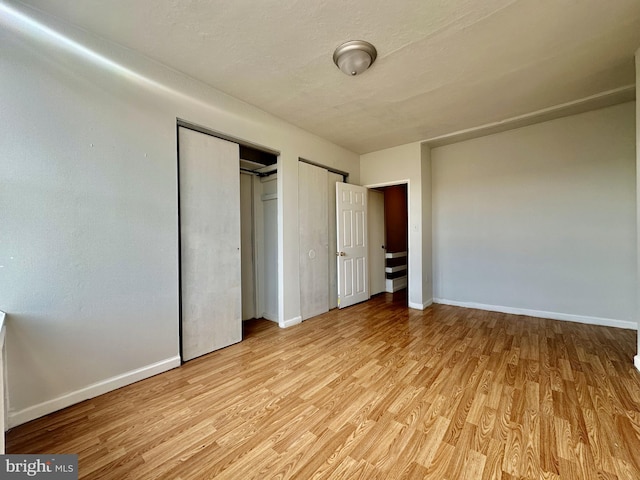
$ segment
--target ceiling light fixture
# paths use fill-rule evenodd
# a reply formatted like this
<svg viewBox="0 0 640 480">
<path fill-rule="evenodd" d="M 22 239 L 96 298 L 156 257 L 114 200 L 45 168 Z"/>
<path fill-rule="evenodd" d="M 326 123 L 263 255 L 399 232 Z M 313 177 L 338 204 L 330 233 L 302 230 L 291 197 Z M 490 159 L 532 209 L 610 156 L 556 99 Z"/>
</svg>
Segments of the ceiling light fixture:
<svg viewBox="0 0 640 480">
<path fill-rule="evenodd" d="M 374 46 L 366 41 L 358 40 L 353 40 L 344 43 L 337 48 L 333 55 L 334 62 L 343 73 L 352 76 L 359 75 L 368 69 L 374 62 L 377 56 L 377 52 Z"/>
</svg>

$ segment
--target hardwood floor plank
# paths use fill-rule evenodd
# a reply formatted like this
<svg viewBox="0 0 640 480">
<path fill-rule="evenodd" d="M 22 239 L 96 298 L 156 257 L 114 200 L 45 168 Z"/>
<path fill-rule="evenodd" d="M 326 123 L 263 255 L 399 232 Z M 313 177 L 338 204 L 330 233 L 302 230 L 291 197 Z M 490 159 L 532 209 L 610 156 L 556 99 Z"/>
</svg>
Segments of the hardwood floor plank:
<svg viewBox="0 0 640 480">
<path fill-rule="evenodd" d="M 501 466 L 503 462 L 504 450 L 504 445 L 498 439 L 491 438 L 489 441 L 484 468 L 482 472 L 481 480 L 501 480 L 502 476 L 502 470 Z"/>
<path fill-rule="evenodd" d="M 436 479 L 440 480 L 581 479 L 623 480 L 640 478 L 640 373 L 633 366 L 637 335 L 633 331 L 438 305 L 420 311 L 407 309 L 404 294 L 380 294 L 370 301 L 342 310 L 335 310 L 285 330 L 266 320 L 245 321 L 243 342 L 199 358 L 173 370 L 57 412 L 9 431 L 6 443 L 8 453 L 78 453 L 81 478 L 110 480 L 185 479 Z"/>
</svg>

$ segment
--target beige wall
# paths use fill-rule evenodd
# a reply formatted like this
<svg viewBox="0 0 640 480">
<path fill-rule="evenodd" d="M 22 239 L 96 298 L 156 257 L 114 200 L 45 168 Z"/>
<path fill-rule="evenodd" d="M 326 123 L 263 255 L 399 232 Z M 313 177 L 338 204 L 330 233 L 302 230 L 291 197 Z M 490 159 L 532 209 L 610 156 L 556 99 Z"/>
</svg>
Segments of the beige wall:
<svg viewBox="0 0 640 480">
<path fill-rule="evenodd" d="M 0 110 L 2 155 L 0 201 L 1 247 L 0 308 L 9 314 L 7 337 L 10 423 L 14 425 L 178 364 L 178 236 L 176 158 L 176 118 L 280 152 L 278 183 L 278 316 L 282 325 L 300 322 L 300 297 L 298 248 L 298 157 L 302 157 L 348 172 L 351 183 L 359 182 L 359 156 L 148 59 L 21 6 L 30 20 L 8 14 L 0 17 L 0 88 L 3 98 Z"/>
<path fill-rule="evenodd" d="M 636 326 L 636 231 L 635 104 L 632 102 L 437 148 L 432 150 L 434 294 L 435 301 L 501 309 L 526 311 L 531 314 L 631 327 Z"/>
<path fill-rule="evenodd" d="M 421 144 L 417 142 L 366 154 L 361 156 L 361 184 L 367 186 L 378 186 L 402 183 L 408 183 L 408 226 L 409 230 L 408 239 L 409 248 L 408 269 L 408 285 L 409 307 L 423 309 L 431 303 L 432 299 L 428 277 L 430 276 L 423 263 L 424 255 L 430 256 L 430 251 L 426 251 L 425 247 L 430 239 L 430 226 L 425 224 L 424 206 L 430 197 L 430 185 L 423 181 L 424 176 Z"/>
<path fill-rule="evenodd" d="M 432 181 L 432 169 L 431 150 L 427 144 L 421 144 L 421 170 L 422 192 L 422 268 L 423 272 L 422 277 L 422 290 L 423 298 L 428 299 L 428 303 L 432 302 L 434 297 L 433 290 L 433 229 L 432 212 L 433 208 L 432 201 L 433 188 Z"/>
</svg>

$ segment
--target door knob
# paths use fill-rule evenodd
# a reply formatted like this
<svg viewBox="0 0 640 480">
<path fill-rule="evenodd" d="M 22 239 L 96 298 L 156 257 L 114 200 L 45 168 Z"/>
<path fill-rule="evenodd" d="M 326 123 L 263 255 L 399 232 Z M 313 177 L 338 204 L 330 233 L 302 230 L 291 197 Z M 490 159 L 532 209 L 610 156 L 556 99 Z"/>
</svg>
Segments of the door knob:
<svg viewBox="0 0 640 480">
<path fill-rule="evenodd" d="M 336 252 L 336 256 L 346 256 L 346 253 L 344 252 Z"/>
</svg>

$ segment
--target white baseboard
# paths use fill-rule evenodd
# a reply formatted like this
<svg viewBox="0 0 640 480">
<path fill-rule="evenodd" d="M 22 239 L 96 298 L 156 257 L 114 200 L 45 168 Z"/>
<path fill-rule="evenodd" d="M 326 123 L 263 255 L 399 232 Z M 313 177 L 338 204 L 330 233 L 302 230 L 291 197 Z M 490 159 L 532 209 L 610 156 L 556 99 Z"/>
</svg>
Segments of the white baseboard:
<svg viewBox="0 0 640 480">
<path fill-rule="evenodd" d="M 290 319 L 283 321 L 280 325 L 281 328 L 287 328 L 301 323 L 302 322 L 302 318 L 301 316 L 297 316 Z"/>
<path fill-rule="evenodd" d="M 636 368 L 640 371 L 640 355 L 636 355 L 634 358 L 634 364 Z"/>
<path fill-rule="evenodd" d="M 125 373 L 87 386 L 80 389 L 41 403 L 16 412 L 9 412 L 8 417 L 8 428 L 12 428 L 27 422 L 72 405 L 117 389 L 144 379 L 180 366 L 181 362 L 180 356 L 176 356 Z"/>
<path fill-rule="evenodd" d="M 424 310 L 428 307 L 433 304 L 433 299 L 429 299 L 429 300 L 421 304 L 420 303 L 408 302 L 408 307 L 413 309 Z"/>
<path fill-rule="evenodd" d="M 463 302 L 450 300 L 439 298 L 434 298 L 433 303 L 490 311 L 549 319 L 575 322 L 587 324 L 637 330 L 638 326 L 636 322 L 598 317 L 568 314 L 553 312 L 534 310 L 483 304 L 471 302 Z"/>
</svg>

